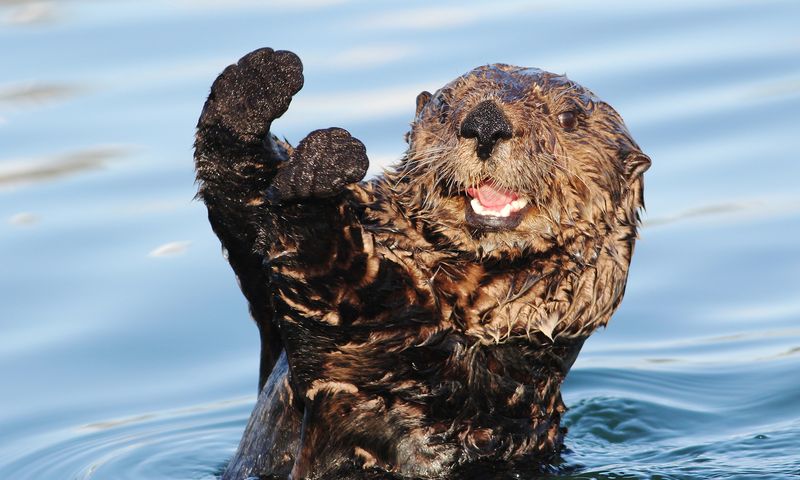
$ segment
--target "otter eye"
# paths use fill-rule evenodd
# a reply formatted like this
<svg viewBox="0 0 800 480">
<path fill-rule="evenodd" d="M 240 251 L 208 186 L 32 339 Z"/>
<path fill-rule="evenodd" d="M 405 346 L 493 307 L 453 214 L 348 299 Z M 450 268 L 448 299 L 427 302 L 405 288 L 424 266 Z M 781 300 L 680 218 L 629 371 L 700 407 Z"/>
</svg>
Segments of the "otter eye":
<svg viewBox="0 0 800 480">
<path fill-rule="evenodd" d="M 573 130 L 577 126 L 578 120 L 578 114 L 574 111 L 566 111 L 559 114 L 558 117 L 559 124 L 566 130 Z"/>
</svg>

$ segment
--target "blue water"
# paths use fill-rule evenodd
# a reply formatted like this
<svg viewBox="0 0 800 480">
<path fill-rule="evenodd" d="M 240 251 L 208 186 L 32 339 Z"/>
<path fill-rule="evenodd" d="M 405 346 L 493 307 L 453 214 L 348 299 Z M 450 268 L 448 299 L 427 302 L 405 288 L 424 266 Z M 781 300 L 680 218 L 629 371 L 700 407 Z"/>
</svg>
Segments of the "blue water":
<svg viewBox="0 0 800 480">
<path fill-rule="evenodd" d="M 634 1 L 381 2 L 337 0 L 142 1 L 0 1 L 0 465 L 0 479 L 212 479 L 233 453 L 255 399 L 259 336 L 194 192 L 192 156 L 193 128 L 212 80 L 226 65 L 256 47 L 269 46 L 297 51 L 306 64 L 306 86 L 274 129 L 294 142 L 316 127 L 342 126 L 366 143 L 375 171 L 399 157 L 418 91 L 431 90 L 480 63 L 503 62 L 565 72 L 617 107 L 654 165 L 646 175 L 647 212 L 624 303 L 607 329 L 592 336 L 564 387 L 569 431 L 563 477 L 586 479 L 779 479 L 800 477 L 800 157 L 800 3 L 792 0 L 638 2 Z"/>
</svg>

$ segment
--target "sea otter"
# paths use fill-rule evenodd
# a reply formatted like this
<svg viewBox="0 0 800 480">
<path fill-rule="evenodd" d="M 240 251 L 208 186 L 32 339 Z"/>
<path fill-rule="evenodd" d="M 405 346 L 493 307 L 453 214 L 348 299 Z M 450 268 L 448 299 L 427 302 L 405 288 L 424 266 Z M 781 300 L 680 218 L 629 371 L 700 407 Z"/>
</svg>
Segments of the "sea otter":
<svg viewBox="0 0 800 480">
<path fill-rule="evenodd" d="M 200 196 L 207 206 L 211 226 L 221 241 L 258 326 L 262 342 L 258 403 L 224 479 L 263 478 L 454 478 L 467 467 L 485 462 L 544 465 L 557 459 L 565 430 L 558 425 L 565 410 L 559 389 L 587 336 L 606 324 L 623 297 L 643 201 L 643 173 L 651 163 L 633 139 L 618 113 L 588 90 L 561 75 L 499 63 L 475 68 L 435 92 L 419 94 L 405 156 L 388 173 L 364 182 L 368 163 L 365 146 L 340 127 L 313 131 L 294 148 L 270 133 L 271 122 L 282 115 L 303 84 L 302 63 L 294 53 L 260 48 L 224 70 L 214 83 L 197 125 L 195 157 Z"/>
</svg>

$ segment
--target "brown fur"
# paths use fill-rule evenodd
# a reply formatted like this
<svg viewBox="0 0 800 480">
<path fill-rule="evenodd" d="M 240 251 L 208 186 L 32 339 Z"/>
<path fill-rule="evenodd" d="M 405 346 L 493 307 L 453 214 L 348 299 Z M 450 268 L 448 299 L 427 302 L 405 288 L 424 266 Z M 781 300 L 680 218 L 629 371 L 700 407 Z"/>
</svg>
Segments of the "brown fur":
<svg viewBox="0 0 800 480">
<path fill-rule="evenodd" d="M 368 210 L 380 222 L 403 231 L 421 230 L 403 250 L 428 249 L 422 225 L 443 237 L 445 242 L 482 260 L 536 257 L 518 277 L 511 274 L 486 276 L 478 261 L 454 275 L 446 270 L 437 287 L 459 298 L 469 298 L 470 307 L 461 320 L 471 334 L 489 342 L 538 331 L 549 337 L 587 335 L 597 327 L 605 325 L 621 299 L 639 220 L 638 211 L 643 205 L 641 172 L 649 165 L 618 114 L 589 91 L 563 77 L 535 69 L 496 65 L 478 68 L 448 84 L 419 109 L 409 136 L 409 150 L 404 160 L 373 187 L 382 202 L 399 207 Z M 468 199 L 464 191 L 487 177 L 510 190 L 527 193 L 535 202 L 517 229 L 510 231 L 483 233 L 464 223 L 464 212 Z M 498 101 L 514 127 L 514 137 L 499 144 L 488 163 L 477 159 L 473 140 L 460 138 L 457 127 L 476 104 L 488 99 Z M 448 251 L 422 261 L 427 269 L 414 275 L 430 279 L 447 265 Z M 556 113 L 569 110 L 580 111 L 580 128 L 568 133 L 557 124 Z"/>
<path fill-rule="evenodd" d="M 382 177 L 336 190 L 323 188 L 319 171 L 303 165 L 332 165 L 310 141 L 293 150 L 268 134 L 269 122 L 282 113 L 300 81 L 291 76 L 297 59 L 286 52 L 263 50 L 252 53 L 216 81 L 198 130 L 198 174 L 212 224 L 225 244 L 265 340 L 261 384 L 267 383 L 251 422 L 245 437 L 225 479 L 268 474 L 294 478 L 357 478 L 356 469 L 345 475 L 340 469 L 360 465 L 367 470 L 427 478 L 457 475 L 461 467 L 483 461 L 551 463 L 562 445 L 560 386 L 585 340 L 597 327 L 605 325 L 622 298 L 642 204 L 642 174 L 650 162 L 633 140 L 619 115 L 591 92 L 559 75 L 500 64 L 477 68 L 432 94 L 420 94 L 405 159 Z M 486 231 L 466 223 L 467 189 L 486 180 L 529 197 L 531 205 L 515 229 Z M 475 139 L 462 137 L 458 130 L 467 114 L 485 99 L 495 101 L 513 127 L 512 137 L 497 144 L 487 161 L 477 157 Z M 257 96 L 265 90 L 253 79 L 264 78 L 278 102 L 265 109 L 261 130 L 225 109 L 227 90 Z M 315 144 L 334 145 L 327 156 L 345 163 L 361 150 L 342 130 L 312 132 Z M 574 128 L 562 128 L 557 117 L 564 111 L 576 112 L 579 121 Z M 281 347 L 285 358 L 266 380 Z M 281 182 L 290 177 L 301 183 L 291 189 Z M 257 118 L 259 112 L 246 111 L 241 118 Z M 263 425 L 264 418 L 279 418 L 274 425 Z M 275 331 L 281 331 L 277 353 Z"/>
</svg>

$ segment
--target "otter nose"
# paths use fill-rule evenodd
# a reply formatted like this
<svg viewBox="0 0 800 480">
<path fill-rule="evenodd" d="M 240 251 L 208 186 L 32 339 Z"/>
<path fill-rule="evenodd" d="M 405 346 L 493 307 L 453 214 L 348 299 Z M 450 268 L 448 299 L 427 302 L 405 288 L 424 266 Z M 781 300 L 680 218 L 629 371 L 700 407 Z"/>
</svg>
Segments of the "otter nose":
<svg viewBox="0 0 800 480">
<path fill-rule="evenodd" d="M 479 157 L 484 160 L 489 158 L 496 143 L 501 139 L 509 139 L 512 135 L 512 127 L 500 108 L 494 101 L 487 100 L 478 104 L 466 117 L 462 123 L 460 129 L 461 136 L 468 138 L 477 138 L 477 153 Z"/>
</svg>

